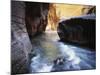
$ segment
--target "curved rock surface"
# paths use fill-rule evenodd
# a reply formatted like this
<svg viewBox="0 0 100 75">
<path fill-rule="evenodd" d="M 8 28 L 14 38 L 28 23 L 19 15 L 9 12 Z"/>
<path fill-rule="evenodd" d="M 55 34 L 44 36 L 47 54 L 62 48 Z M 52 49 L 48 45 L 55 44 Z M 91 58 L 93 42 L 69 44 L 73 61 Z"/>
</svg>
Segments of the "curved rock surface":
<svg viewBox="0 0 100 75">
<path fill-rule="evenodd" d="M 49 4 L 47 3 L 38 3 L 32 2 L 16 1 L 12 1 L 11 4 L 11 70 L 12 74 L 18 74 L 29 73 L 29 66 L 30 62 L 28 61 L 30 61 L 32 46 L 30 39 L 32 36 L 34 39 L 34 35 L 40 34 L 45 31 L 45 30 L 47 23 L 47 17 Z"/>
<path fill-rule="evenodd" d="M 11 73 L 14 74 L 19 74 L 28 73 L 29 71 L 28 72 L 29 62 L 29 53 L 31 52 L 32 46 L 27 32 L 25 24 L 25 3 L 20 1 L 21 2 L 15 1 L 10 2 L 12 3 L 12 6 L 11 10 L 12 8 L 11 14 L 12 12 L 11 17 L 12 17 L 11 20 Z"/>
<path fill-rule="evenodd" d="M 58 30 L 58 34 L 62 42 L 63 41 L 67 43 L 73 44 L 79 46 L 85 47 L 88 48 L 95 49 L 95 26 L 96 28 L 95 21 L 95 14 L 89 14 L 87 15 L 76 17 L 69 19 L 63 21 L 59 23 Z"/>
</svg>

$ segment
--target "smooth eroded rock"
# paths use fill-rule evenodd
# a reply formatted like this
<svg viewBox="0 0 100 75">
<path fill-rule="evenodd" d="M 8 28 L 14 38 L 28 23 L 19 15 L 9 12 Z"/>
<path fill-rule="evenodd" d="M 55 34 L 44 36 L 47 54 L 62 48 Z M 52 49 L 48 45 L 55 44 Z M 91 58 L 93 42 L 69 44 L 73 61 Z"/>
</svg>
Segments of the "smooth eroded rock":
<svg viewBox="0 0 100 75">
<path fill-rule="evenodd" d="M 67 43 L 75 45 L 84 47 L 88 48 L 95 49 L 95 26 L 96 28 L 95 19 L 95 14 L 88 14 L 90 15 L 79 16 L 81 17 L 76 17 L 69 19 L 63 21 L 59 23 L 58 30 L 58 34 L 61 40 Z"/>
<path fill-rule="evenodd" d="M 32 46 L 27 32 L 25 24 L 25 3 L 20 1 L 12 1 L 11 4 L 11 73 L 14 74 L 19 74 L 28 73 L 29 71 L 28 72 L 29 62 L 29 53 L 31 52 Z"/>
</svg>

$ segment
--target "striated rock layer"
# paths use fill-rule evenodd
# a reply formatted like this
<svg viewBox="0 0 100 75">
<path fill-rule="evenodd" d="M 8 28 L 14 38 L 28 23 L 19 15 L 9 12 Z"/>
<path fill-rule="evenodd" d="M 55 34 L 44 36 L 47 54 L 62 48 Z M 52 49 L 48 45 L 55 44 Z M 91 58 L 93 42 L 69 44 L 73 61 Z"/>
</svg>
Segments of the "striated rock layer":
<svg viewBox="0 0 100 75">
<path fill-rule="evenodd" d="M 29 61 L 29 53 L 31 52 L 32 46 L 27 32 L 25 24 L 25 3 L 20 1 L 21 2 L 14 1 L 10 2 L 12 3 L 11 10 L 12 10 L 11 13 L 11 18 L 12 16 L 11 21 L 11 70 L 12 74 L 27 73 L 28 73 Z"/>
<path fill-rule="evenodd" d="M 11 4 L 11 70 L 12 74 L 27 73 L 29 72 L 29 64 L 32 47 L 32 45 L 30 40 L 31 36 L 33 38 L 38 34 L 40 34 L 44 32 L 47 24 L 47 16 L 49 8 L 48 9 L 49 5 L 48 3 L 40 3 L 19 1 L 12 1 Z"/>
</svg>

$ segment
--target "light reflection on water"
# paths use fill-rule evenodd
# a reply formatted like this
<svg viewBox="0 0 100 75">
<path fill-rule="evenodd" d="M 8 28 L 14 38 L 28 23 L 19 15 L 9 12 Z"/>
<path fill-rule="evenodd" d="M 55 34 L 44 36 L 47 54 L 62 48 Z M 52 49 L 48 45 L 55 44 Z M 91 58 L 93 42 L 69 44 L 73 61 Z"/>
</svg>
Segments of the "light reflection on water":
<svg viewBox="0 0 100 75">
<path fill-rule="evenodd" d="M 56 32 L 52 32 L 50 33 L 46 32 L 46 33 L 33 39 L 33 50 L 36 55 L 36 56 L 31 59 L 31 63 L 30 65 L 31 69 L 31 73 L 38 72 L 43 72 L 58 71 L 64 71 L 73 70 L 88 69 L 95 69 L 95 52 L 93 52 L 77 47 L 71 45 L 67 45 L 61 42 L 58 42 L 59 38 Z M 56 65 L 55 67 L 54 60 L 55 60 L 59 57 L 61 57 L 65 58 L 66 62 L 65 60 L 63 65 Z"/>
</svg>

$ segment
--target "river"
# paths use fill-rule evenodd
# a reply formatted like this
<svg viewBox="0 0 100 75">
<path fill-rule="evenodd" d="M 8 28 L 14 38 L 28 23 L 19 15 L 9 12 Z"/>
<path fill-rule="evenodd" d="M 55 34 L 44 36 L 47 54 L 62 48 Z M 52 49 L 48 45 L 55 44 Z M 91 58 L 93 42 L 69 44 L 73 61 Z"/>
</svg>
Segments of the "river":
<svg viewBox="0 0 100 75">
<path fill-rule="evenodd" d="M 59 41 L 60 39 L 56 31 L 47 31 L 43 34 L 38 36 L 32 40 L 33 50 L 32 52 L 33 56 L 31 59 L 30 67 L 30 71 L 31 73 L 44 72 L 50 72 L 65 71 L 81 70 L 86 70 L 95 69 L 96 67 L 96 57 L 95 55 L 96 53 L 92 51 L 87 49 L 74 46 L 73 45 L 65 44 L 64 43 Z"/>
</svg>

